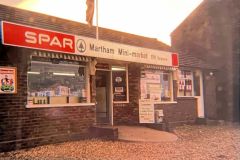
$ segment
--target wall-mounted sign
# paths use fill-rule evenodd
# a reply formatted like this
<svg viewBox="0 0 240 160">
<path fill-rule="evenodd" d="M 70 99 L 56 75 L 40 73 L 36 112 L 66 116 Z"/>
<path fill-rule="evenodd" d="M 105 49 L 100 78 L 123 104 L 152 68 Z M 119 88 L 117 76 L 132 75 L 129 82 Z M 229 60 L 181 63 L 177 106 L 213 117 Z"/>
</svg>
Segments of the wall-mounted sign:
<svg viewBox="0 0 240 160">
<path fill-rule="evenodd" d="M 29 48 L 39 49 L 53 51 L 69 53 L 74 53 L 75 51 L 75 37 L 76 36 L 67 34 L 54 31 L 51 31 L 23 25 L 7 22 L 3 21 L 2 24 L 2 40 L 3 44 L 17 46 Z"/>
<path fill-rule="evenodd" d="M 127 45 L 116 43 L 80 36 L 57 32 L 19 24 L 3 21 L 2 22 L 2 40 L 3 44 L 8 45 L 30 48 L 59 52 L 89 56 L 109 59 L 141 63 L 148 64 L 152 64 L 166 66 L 178 67 L 178 54 L 164 51 L 145 48 Z"/>
<path fill-rule="evenodd" d="M 17 75 L 16 68 L 14 67 L 0 67 L 0 82 L 1 80 L 0 87 L 0 94 L 10 94 L 17 93 Z"/>
<path fill-rule="evenodd" d="M 142 123 L 155 123 L 154 114 L 154 104 L 149 100 L 139 100 L 139 122 Z"/>
</svg>

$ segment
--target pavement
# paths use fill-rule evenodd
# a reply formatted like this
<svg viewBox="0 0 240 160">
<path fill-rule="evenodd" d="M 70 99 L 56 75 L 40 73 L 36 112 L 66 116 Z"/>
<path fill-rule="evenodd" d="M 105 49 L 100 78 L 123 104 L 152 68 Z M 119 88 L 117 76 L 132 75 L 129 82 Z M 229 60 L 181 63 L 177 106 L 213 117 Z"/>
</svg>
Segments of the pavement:
<svg viewBox="0 0 240 160">
<path fill-rule="evenodd" d="M 177 140 L 178 138 L 175 134 L 163 131 L 160 131 L 158 130 L 145 127 L 137 126 L 116 126 L 114 127 L 118 128 L 118 138 L 119 140 L 137 142 L 172 142 Z"/>
</svg>

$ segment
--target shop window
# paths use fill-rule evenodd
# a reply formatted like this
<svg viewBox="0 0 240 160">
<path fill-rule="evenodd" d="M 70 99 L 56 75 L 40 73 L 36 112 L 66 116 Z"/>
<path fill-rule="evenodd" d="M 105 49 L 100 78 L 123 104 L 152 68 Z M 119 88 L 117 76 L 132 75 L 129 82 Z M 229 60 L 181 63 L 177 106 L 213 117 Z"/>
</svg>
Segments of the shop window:
<svg viewBox="0 0 240 160">
<path fill-rule="evenodd" d="M 40 58 L 34 57 L 31 62 L 28 73 L 28 105 L 43 105 L 47 104 L 51 105 L 63 104 L 86 103 L 88 101 L 87 96 L 87 87 L 86 68 L 84 63 L 74 61 L 70 61 L 55 59 Z"/>
<path fill-rule="evenodd" d="M 112 66 L 112 77 L 113 95 L 113 101 L 116 103 L 122 103 L 127 102 L 129 101 L 128 90 L 128 80 L 127 67 L 125 66 Z"/>
<path fill-rule="evenodd" d="M 178 94 L 179 97 L 188 96 L 193 96 L 193 72 L 189 71 L 185 71 L 181 70 L 183 71 L 179 71 L 179 79 Z"/>
<path fill-rule="evenodd" d="M 156 70 L 152 70 L 148 69 L 149 70 L 142 70 L 141 73 L 141 99 L 149 99 L 155 102 L 163 102 L 172 101 L 172 79 L 171 72 L 165 71 Z"/>
</svg>

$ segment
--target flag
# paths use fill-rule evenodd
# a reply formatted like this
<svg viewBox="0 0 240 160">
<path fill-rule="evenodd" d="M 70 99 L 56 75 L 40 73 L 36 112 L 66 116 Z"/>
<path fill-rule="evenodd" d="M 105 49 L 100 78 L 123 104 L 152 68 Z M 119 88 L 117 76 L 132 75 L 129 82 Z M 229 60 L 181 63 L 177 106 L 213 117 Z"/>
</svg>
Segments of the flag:
<svg viewBox="0 0 240 160">
<path fill-rule="evenodd" d="M 86 20 L 89 26 L 92 26 L 93 17 L 94 13 L 94 0 L 86 0 L 87 9 L 86 12 Z"/>
</svg>

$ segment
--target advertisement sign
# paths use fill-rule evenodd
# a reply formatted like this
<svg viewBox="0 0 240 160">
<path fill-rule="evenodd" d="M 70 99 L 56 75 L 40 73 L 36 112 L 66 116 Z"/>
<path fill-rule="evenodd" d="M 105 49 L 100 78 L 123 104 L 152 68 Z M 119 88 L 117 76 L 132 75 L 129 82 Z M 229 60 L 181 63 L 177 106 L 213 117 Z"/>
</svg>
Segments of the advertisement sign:
<svg viewBox="0 0 240 160">
<path fill-rule="evenodd" d="M 61 33 L 55 31 L 51 31 L 32 27 L 17 24 L 13 23 L 5 22 L 3 20 L 2 25 L 2 40 L 3 44 L 7 45 L 20 46 L 28 48 L 41 49 L 45 50 L 61 52 L 70 53 L 74 53 L 75 51 L 75 45 L 74 36 L 69 34 Z"/>
<path fill-rule="evenodd" d="M 139 122 L 142 123 L 153 123 L 155 122 L 154 111 L 154 105 L 151 101 L 147 100 L 139 100 Z"/>
<path fill-rule="evenodd" d="M 165 51 L 151 49 L 133 46 L 116 43 L 100 40 L 98 40 L 90 38 L 78 36 L 76 36 L 76 50 L 77 54 L 85 55 L 87 56 L 103 58 L 117 60 L 147 64 L 159 65 L 175 67 L 178 67 L 178 54 Z"/>
<path fill-rule="evenodd" d="M 2 43 L 5 45 L 17 46 L 21 47 L 37 49 L 58 52 L 73 54 L 95 57 L 117 60 L 140 63 L 149 64 L 160 65 L 165 66 L 178 67 L 178 54 L 165 51 L 151 49 L 133 46 L 116 43 L 81 36 L 68 34 L 29 26 L 8 22 L 2 20 Z"/>
<path fill-rule="evenodd" d="M 0 94 L 10 94 L 17 93 L 17 77 L 16 73 L 17 75 L 16 68 L 14 67 L 0 67 L 0 82 L 1 80 L 0 87 Z"/>
<path fill-rule="evenodd" d="M 112 72 L 113 88 L 113 101 L 118 102 L 123 102 L 127 101 L 127 86 L 126 75 L 126 71 L 114 71 Z"/>
</svg>

